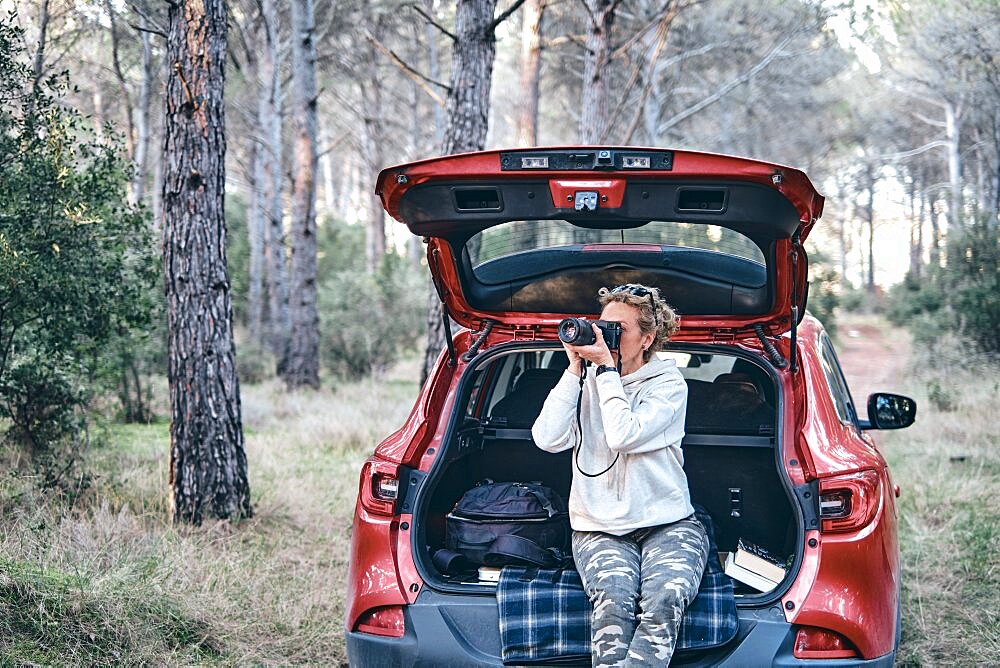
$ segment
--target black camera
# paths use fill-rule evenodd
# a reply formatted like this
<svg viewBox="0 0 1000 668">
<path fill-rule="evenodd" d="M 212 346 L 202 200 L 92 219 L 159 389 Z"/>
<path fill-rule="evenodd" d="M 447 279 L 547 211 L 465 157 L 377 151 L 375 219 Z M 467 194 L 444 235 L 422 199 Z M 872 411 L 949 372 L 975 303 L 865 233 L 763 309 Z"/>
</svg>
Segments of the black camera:
<svg viewBox="0 0 1000 668">
<path fill-rule="evenodd" d="M 622 330 L 621 324 L 617 322 L 598 320 L 592 322 L 582 318 L 566 318 L 559 323 L 558 334 L 560 340 L 568 344 L 581 346 L 596 343 L 596 338 L 591 324 L 596 324 L 601 331 L 609 350 L 619 350 Z"/>
</svg>

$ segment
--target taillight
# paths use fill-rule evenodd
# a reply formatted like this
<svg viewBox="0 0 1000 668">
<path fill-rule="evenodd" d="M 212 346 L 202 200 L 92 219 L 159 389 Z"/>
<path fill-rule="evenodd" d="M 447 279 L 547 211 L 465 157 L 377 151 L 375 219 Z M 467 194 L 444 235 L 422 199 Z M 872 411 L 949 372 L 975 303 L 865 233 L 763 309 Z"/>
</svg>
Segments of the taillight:
<svg viewBox="0 0 1000 668">
<path fill-rule="evenodd" d="M 388 516 L 393 516 L 395 509 L 395 503 L 398 497 L 399 480 L 398 475 L 398 468 L 396 464 L 376 459 L 369 459 L 362 468 L 360 484 L 360 498 L 362 506 L 371 513 Z"/>
<path fill-rule="evenodd" d="M 402 606 L 394 605 L 374 608 L 363 613 L 355 626 L 355 631 L 383 636 L 402 637 L 405 632 L 404 616 Z"/>
<path fill-rule="evenodd" d="M 870 523 L 878 509 L 881 495 L 881 478 L 876 470 L 866 470 L 855 473 L 820 480 L 819 493 L 821 532 L 839 532 L 854 531 L 863 527 Z"/>
<path fill-rule="evenodd" d="M 859 656 L 853 645 L 843 636 L 833 631 L 816 627 L 803 626 L 797 628 L 793 650 L 794 657 L 801 659 L 831 659 L 854 658 Z"/>
</svg>

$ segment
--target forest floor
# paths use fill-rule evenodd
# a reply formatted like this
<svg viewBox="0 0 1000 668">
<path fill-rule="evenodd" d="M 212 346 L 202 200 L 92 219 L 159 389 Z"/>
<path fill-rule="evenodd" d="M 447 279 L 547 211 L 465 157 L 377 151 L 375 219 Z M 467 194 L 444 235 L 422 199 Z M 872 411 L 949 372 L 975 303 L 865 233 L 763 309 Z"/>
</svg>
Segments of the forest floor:
<svg viewBox="0 0 1000 668">
<path fill-rule="evenodd" d="M 10 451 L 0 453 L 7 472 L 0 476 L 0 665 L 228 665 L 343 664 L 346 660 L 343 638 L 344 600 L 350 531 L 360 466 L 380 439 L 402 424 L 416 394 L 417 362 L 411 359 L 378 380 L 336 384 L 336 388 L 287 396 L 277 382 L 243 387 L 243 411 L 255 517 L 234 526 L 220 521 L 197 528 L 174 526 L 167 521 L 168 424 L 138 425 L 98 424 L 85 464 L 86 484 L 70 496 L 43 490 L 37 477 L 24 473 Z M 908 430 L 876 433 L 900 488 L 900 539 L 904 572 L 901 665 L 985 665 L 1000 655 L 1000 503 L 997 496 L 1000 468 L 995 420 L 1000 384 L 996 371 L 945 345 L 929 351 L 910 344 L 908 336 L 875 317 L 843 316 L 836 346 L 861 414 L 867 393 L 876 389 L 906 393 L 918 400 L 918 423 Z"/>
</svg>

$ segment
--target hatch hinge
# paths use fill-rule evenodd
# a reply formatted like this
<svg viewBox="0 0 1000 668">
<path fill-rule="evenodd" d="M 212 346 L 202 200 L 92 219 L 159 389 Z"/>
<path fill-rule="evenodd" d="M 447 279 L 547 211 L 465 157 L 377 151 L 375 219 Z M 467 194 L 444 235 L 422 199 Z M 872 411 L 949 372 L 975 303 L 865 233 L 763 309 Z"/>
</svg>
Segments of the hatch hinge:
<svg viewBox="0 0 1000 668">
<path fill-rule="evenodd" d="M 469 348 L 461 357 L 462 361 L 469 362 L 478 353 L 479 349 L 486 340 L 493 328 L 498 322 L 492 319 L 486 319 L 481 330 L 473 334 L 475 338 Z"/>
</svg>

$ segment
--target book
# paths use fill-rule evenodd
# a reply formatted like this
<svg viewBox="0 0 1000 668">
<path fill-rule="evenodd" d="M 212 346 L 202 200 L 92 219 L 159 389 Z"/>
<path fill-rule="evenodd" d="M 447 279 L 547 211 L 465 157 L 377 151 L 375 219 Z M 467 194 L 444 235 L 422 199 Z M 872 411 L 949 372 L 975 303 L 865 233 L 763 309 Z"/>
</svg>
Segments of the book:
<svg viewBox="0 0 1000 668">
<path fill-rule="evenodd" d="M 781 582 L 785 577 L 786 573 L 785 562 L 776 557 L 763 548 L 740 539 L 733 559 L 734 563 L 743 568 L 775 582 Z"/>
<path fill-rule="evenodd" d="M 758 574 L 744 568 L 738 565 L 734 562 L 734 553 L 729 553 L 727 557 L 724 569 L 725 574 L 738 581 L 757 589 L 762 592 L 768 592 L 775 588 L 778 583 L 770 580 Z"/>
</svg>

